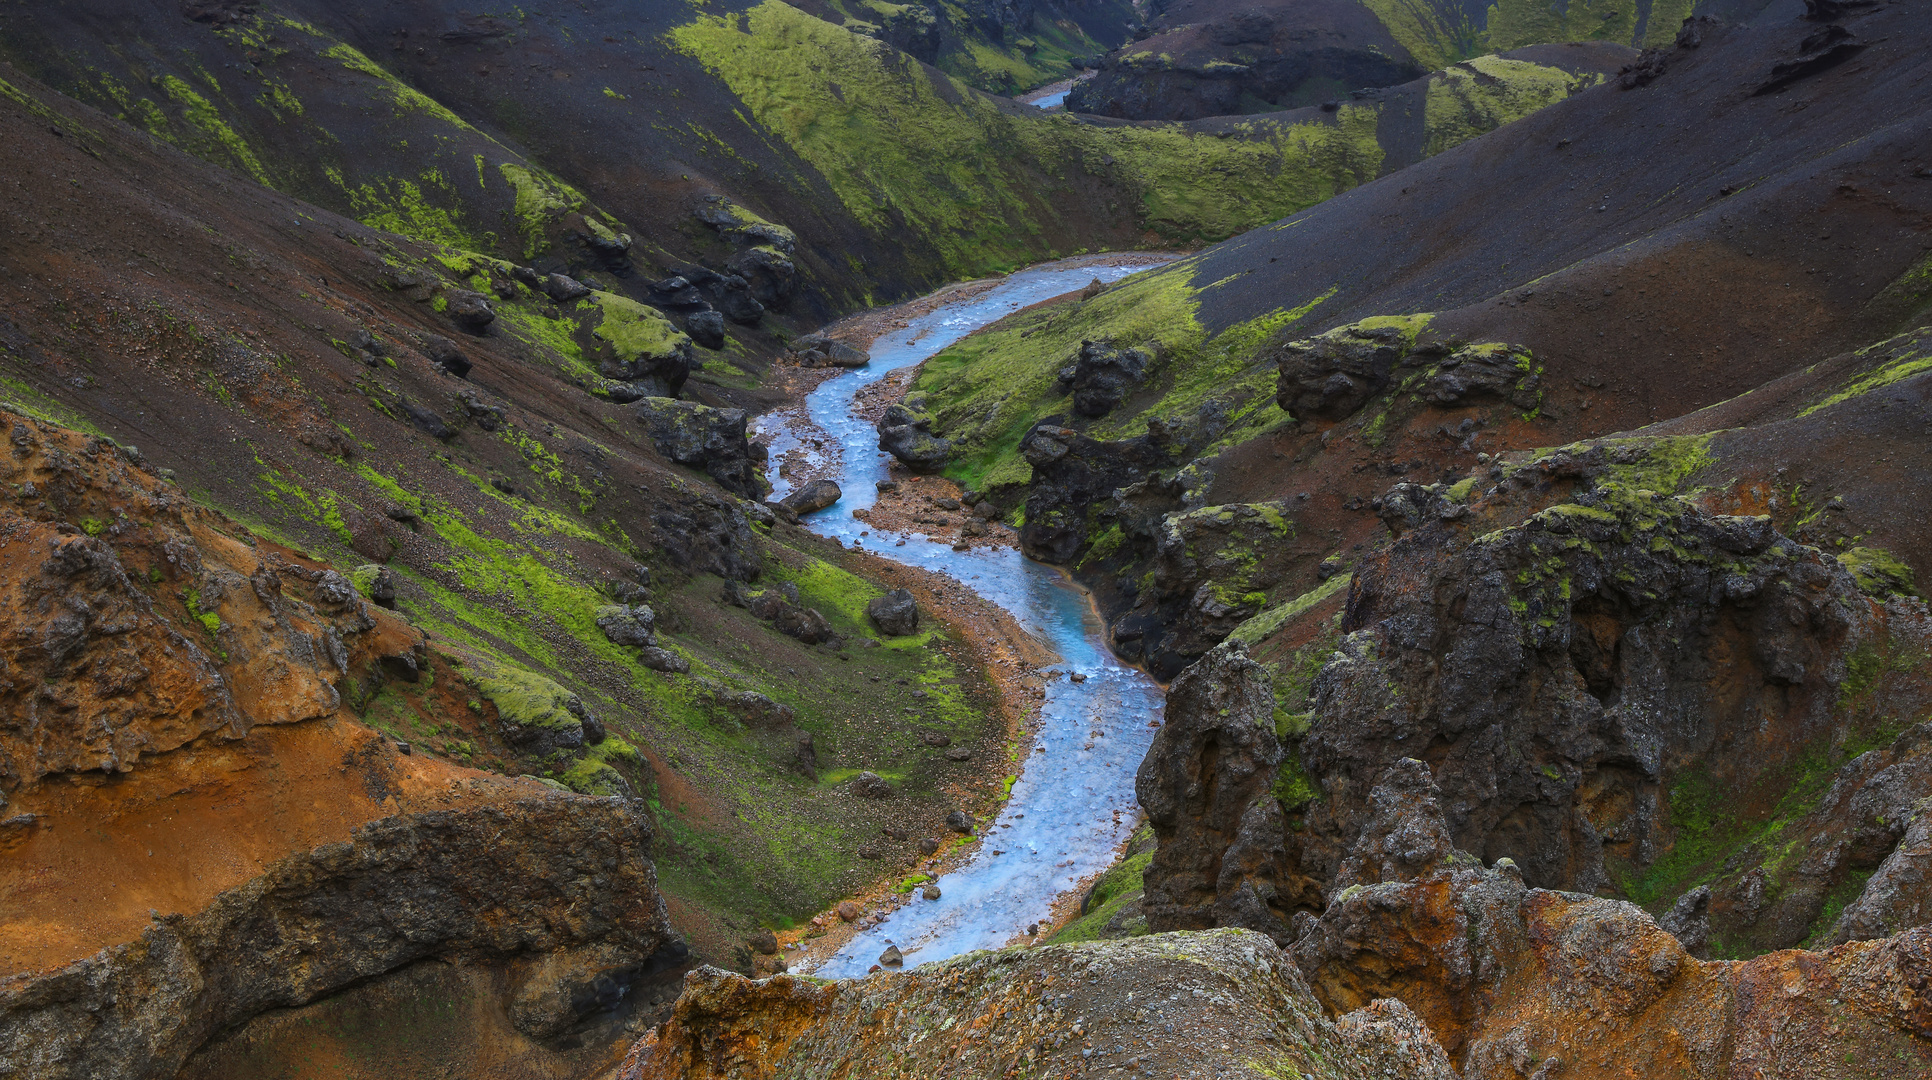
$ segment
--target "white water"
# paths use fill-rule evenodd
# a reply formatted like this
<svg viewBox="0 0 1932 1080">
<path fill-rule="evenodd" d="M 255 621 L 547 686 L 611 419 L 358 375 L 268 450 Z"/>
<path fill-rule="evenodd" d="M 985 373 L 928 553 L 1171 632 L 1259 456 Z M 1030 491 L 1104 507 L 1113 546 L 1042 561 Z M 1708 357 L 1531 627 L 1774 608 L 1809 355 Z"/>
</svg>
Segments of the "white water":
<svg viewBox="0 0 1932 1080">
<path fill-rule="evenodd" d="M 909 966 L 1003 945 L 1049 917 L 1053 900 L 1107 865 L 1135 822 L 1134 776 L 1162 713 L 1163 694 L 1146 674 L 1116 662 L 1102 640 L 1102 627 L 1083 595 L 1055 571 L 1006 548 L 956 552 L 919 534 L 859 536 L 871 527 L 852 518 L 852 512 L 872 505 L 891 458 L 878 450 L 876 429 L 852 413 L 858 389 L 929 357 L 972 331 L 1025 306 L 1078 290 L 1094 278 L 1112 282 L 1150 266 L 1083 266 L 1067 268 L 1048 266 L 1016 273 L 986 293 L 939 308 L 874 341 L 870 366 L 834 377 L 807 397 L 809 419 L 837 445 L 810 456 L 836 466 L 843 500 L 806 520 L 813 530 L 849 545 L 856 541 L 884 557 L 949 575 L 1011 612 L 1021 625 L 1050 644 L 1061 659 L 1053 670 L 1086 675 L 1082 684 L 1061 675 L 1049 680 L 1039 728 L 1009 801 L 969 862 L 940 878 L 941 900 L 926 902 L 919 895 L 817 967 L 817 976 L 846 977 L 864 974 L 888 943 L 899 945 Z M 777 415 L 759 418 L 761 433 L 770 431 L 773 458 L 802 446 L 798 435 Z"/>
</svg>

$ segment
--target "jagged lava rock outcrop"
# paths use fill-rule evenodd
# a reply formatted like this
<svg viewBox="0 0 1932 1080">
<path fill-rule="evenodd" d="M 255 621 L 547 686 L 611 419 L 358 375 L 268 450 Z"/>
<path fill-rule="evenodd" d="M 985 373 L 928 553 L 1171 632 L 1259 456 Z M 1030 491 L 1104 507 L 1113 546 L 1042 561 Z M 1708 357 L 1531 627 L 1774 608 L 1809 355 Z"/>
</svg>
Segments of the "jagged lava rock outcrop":
<svg viewBox="0 0 1932 1080">
<path fill-rule="evenodd" d="M 1239 720 L 1194 707 L 1187 680 L 1177 681 L 1157 751 L 1190 732 L 1244 723 L 1284 738 L 1274 787 L 1226 764 L 1214 739 L 1182 754 L 1141 797 L 1163 838 L 1211 876 L 1158 857 L 1147 878 L 1148 896 L 1176 895 L 1148 908 L 1154 929 L 1189 927 L 1232 904 L 1250 915 L 1238 923 L 1281 936 L 1295 910 L 1321 910 L 1343 887 L 1343 868 L 1373 807 L 1367 795 L 1391 761 L 1413 756 L 1429 761 L 1456 844 L 1489 860 L 1512 857 L 1530 885 L 1629 895 L 1661 903 L 1713 873 L 1711 912 L 1735 948 L 1780 949 L 1824 932 L 1828 897 L 1877 867 L 1901 841 L 1914 804 L 1932 791 L 1923 738 L 1885 718 L 1923 714 L 1928 692 L 1918 658 L 1932 639 L 1924 604 L 1910 597 L 1866 595 L 1837 559 L 1777 534 L 1766 519 L 1712 514 L 1685 497 L 1657 493 L 1682 474 L 1683 444 L 1632 442 L 1556 452 L 1451 488 L 1399 485 L 1378 503 L 1400 538 L 1356 573 L 1338 649 L 1313 682 L 1310 713 L 1293 717 L 1262 709 L 1267 674 L 1228 657 L 1201 663 L 1254 702 Z M 1265 842 L 1226 823 L 1283 812 L 1288 827 Z M 1216 793 L 1213 807 L 1201 806 L 1194 789 Z M 1270 897 L 1265 917 L 1246 898 Z M 1247 811 L 1218 803 L 1249 796 Z"/>
<path fill-rule="evenodd" d="M 1699 1080 L 1736 1077 L 1916 1077 L 1932 1069 L 1932 927 L 1821 952 L 1784 951 L 1741 962 L 1701 962 L 1636 906 L 1617 900 L 1531 888 L 1508 859 L 1487 870 L 1472 856 L 1454 849 L 1426 766 L 1410 758 L 1392 765 L 1370 796 L 1378 812 L 1364 824 L 1348 885 L 1319 917 L 1302 914 L 1289 952 L 1327 1008 L 1344 1012 L 1376 999 L 1399 999 L 1421 1017 L 1455 1058 L 1465 1080 L 1570 1077 L 1682 1076 Z"/>
<path fill-rule="evenodd" d="M 421 631 L 359 595 L 353 579 L 251 534 L 144 469 L 135 449 L 9 412 L 1 467 L 10 497 L 0 508 L 0 634 L 6 635 L 0 702 L 0 1071 L 44 1080 L 171 1077 L 208 1040 L 268 1010 L 297 1007 L 428 959 L 485 973 L 501 991 L 504 1025 L 532 1047 L 613 1006 L 653 956 L 677 951 L 649 857 L 650 827 L 629 800 L 571 795 L 529 780 L 482 774 L 418 754 L 360 725 L 353 709 L 393 680 L 423 681 L 431 658 Z"/>
<path fill-rule="evenodd" d="M 1104 1066 L 1158 1076 L 1203 1074 L 1255 1078 L 1291 1075 L 1316 1080 L 1381 1077 L 1393 1065 L 1409 1080 L 1450 1080 L 1453 1076 L 1442 1050 L 1400 1002 L 1383 1002 L 1334 1023 L 1324 1016 L 1291 962 L 1259 934 L 1227 930 L 972 954 L 877 978 L 820 983 L 783 975 L 756 981 L 705 967 L 689 974 L 672 1020 L 636 1044 L 617 1075 L 620 1080 L 704 1080 L 727 1077 L 802 1078 L 836 1075 L 853 1080 L 947 1076 L 1057 1075 Z"/>
</svg>

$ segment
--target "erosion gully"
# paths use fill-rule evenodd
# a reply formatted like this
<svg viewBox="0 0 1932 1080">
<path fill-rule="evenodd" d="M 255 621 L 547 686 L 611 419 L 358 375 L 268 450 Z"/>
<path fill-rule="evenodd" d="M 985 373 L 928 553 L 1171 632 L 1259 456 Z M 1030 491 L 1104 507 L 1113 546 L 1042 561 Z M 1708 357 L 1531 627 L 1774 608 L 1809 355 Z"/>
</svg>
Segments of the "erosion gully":
<svg viewBox="0 0 1932 1080">
<path fill-rule="evenodd" d="M 1107 866 L 1137 820 L 1133 778 L 1162 715 L 1163 693 L 1147 674 L 1116 661 L 1103 642 L 1103 627 L 1087 596 L 1058 571 L 1002 547 L 956 551 L 921 534 L 884 533 L 852 516 L 876 502 L 876 483 L 887 478 L 890 457 L 878 450 L 875 427 L 856 413 L 855 396 L 862 388 L 919 363 L 972 332 L 1018 309 L 1080 289 L 1095 278 L 1110 282 L 1153 267 L 1083 262 L 1051 264 L 1014 273 L 989 290 L 939 307 L 881 335 L 871 346 L 869 366 L 833 377 L 806 397 L 804 418 L 825 444 L 821 451 L 804 440 L 797 414 L 771 413 L 756 421 L 756 435 L 768 439 L 773 458 L 798 449 L 843 489 L 840 502 L 805 519 L 811 530 L 847 545 L 860 544 L 876 554 L 952 578 L 996 603 L 1051 647 L 1059 662 L 1050 667 L 1040 719 L 1007 802 L 971 859 L 938 879 L 941 899 L 927 902 L 916 889 L 910 902 L 860 934 L 811 972 L 826 978 L 864 975 L 888 943 L 899 946 L 909 967 L 1011 942 L 1034 923 L 1049 923 L 1053 901 Z M 776 499 L 790 488 L 786 481 L 774 477 Z"/>
</svg>

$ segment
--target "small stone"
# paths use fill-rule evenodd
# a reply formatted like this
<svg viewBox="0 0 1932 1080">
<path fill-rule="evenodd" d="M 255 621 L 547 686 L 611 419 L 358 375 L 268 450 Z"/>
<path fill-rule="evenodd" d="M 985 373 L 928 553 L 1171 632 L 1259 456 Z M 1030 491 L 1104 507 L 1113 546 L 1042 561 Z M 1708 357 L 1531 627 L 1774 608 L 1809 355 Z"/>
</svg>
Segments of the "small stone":
<svg viewBox="0 0 1932 1080">
<path fill-rule="evenodd" d="M 946 820 L 947 826 L 955 832 L 964 833 L 971 833 L 973 829 L 973 821 L 963 810 L 955 810 L 950 813 Z"/>
<path fill-rule="evenodd" d="M 861 908 L 854 901 L 844 901 L 837 906 L 836 913 L 841 920 L 848 923 L 856 921 L 861 915 Z"/>
<path fill-rule="evenodd" d="M 929 837 L 920 839 L 918 846 L 922 854 L 930 856 L 936 853 L 940 845 L 938 840 Z"/>
<path fill-rule="evenodd" d="M 1025 931 L 1029 937 L 1037 936 L 1039 931 L 1037 923 L 1033 924 L 1029 924 Z"/>
<path fill-rule="evenodd" d="M 862 771 L 851 782 L 851 791 L 862 798 L 879 800 L 890 798 L 893 792 L 890 784 L 881 777 L 869 771 Z"/>
<path fill-rule="evenodd" d="M 775 934 L 770 929 L 761 929 L 748 939 L 748 943 L 753 950 L 760 954 L 768 956 L 777 954 L 779 947 Z"/>
<path fill-rule="evenodd" d="M 894 945 L 888 945 L 886 949 L 880 954 L 879 963 L 887 967 L 901 967 L 904 961 L 901 951 Z"/>
<path fill-rule="evenodd" d="M 406 756 L 412 755 L 413 751 L 410 743 L 398 740 L 395 744 L 398 752 Z"/>
<path fill-rule="evenodd" d="M 925 745 L 930 747 L 941 748 L 949 746 L 951 741 L 948 735 L 936 732 L 927 732 L 922 735 L 922 740 Z"/>
<path fill-rule="evenodd" d="M 922 890 L 922 895 L 925 900 L 930 901 L 936 901 L 940 899 L 942 894 L 940 889 L 935 884 L 926 884 Z"/>
<path fill-rule="evenodd" d="M 972 755 L 970 749 L 963 747 L 953 747 L 946 750 L 945 755 L 948 760 L 956 762 L 963 762 L 969 760 Z"/>
</svg>

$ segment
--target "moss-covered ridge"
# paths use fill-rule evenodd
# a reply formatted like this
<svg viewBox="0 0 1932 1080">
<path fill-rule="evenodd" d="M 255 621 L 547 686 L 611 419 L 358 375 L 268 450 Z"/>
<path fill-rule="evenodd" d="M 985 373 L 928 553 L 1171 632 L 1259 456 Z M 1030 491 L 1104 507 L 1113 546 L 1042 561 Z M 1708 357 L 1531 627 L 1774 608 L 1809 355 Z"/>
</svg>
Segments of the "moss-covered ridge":
<svg viewBox="0 0 1932 1080">
<path fill-rule="evenodd" d="M 1050 239 L 1086 217 L 1122 216 L 1165 243 L 1217 240 L 1282 216 L 1374 178 L 1384 170 L 1381 104 L 1361 102 L 1303 120 L 1254 119 L 1206 135 L 1178 125 L 1102 125 L 1015 107 L 980 95 L 956 80 L 935 74 L 888 46 L 812 17 L 778 0 L 766 0 L 741 15 L 705 15 L 670 32 L 673 43 L 724 80 L 757 120 L 819 171 L 851 215 L 875 230 L 907 228 L 935 244 L 950 276 L 965 277 L 1005 269 L 1052 252 Z M 1467 72 L 1439 75 L 1443 93 L 1431 95 L 1429 148 L 1436 151 L 1566 96 L 1579 86 L 1577 75 L 1520 61 L 1489 60 L 1478 78 Z"/>
</svg>

